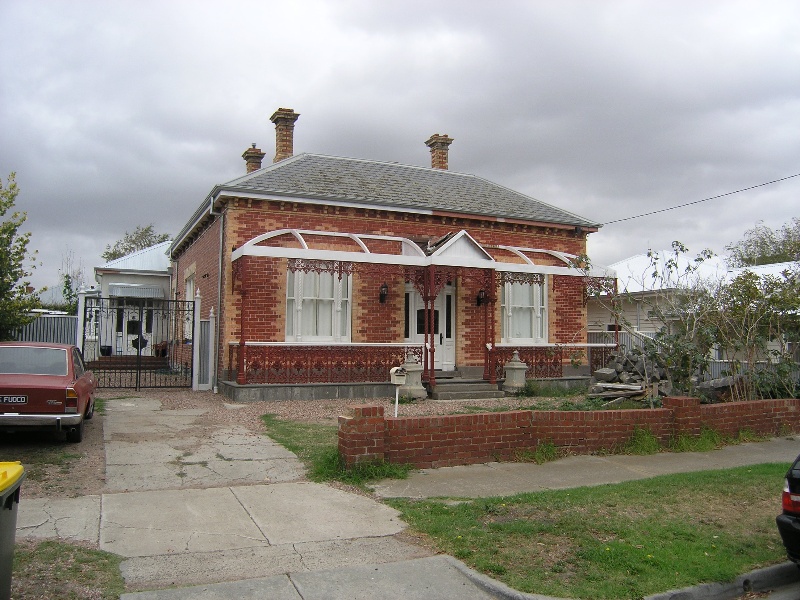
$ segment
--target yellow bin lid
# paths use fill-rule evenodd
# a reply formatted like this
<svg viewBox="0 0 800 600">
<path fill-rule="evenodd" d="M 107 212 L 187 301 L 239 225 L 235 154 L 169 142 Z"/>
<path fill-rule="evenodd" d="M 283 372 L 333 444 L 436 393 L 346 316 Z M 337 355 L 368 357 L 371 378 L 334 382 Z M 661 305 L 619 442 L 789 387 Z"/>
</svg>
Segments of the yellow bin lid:
<svg viewBox="0 0 800 600">
<path fill-rule="evenodd" d="M 12 486 L 18 481 L 24 472 L 24 468 L 19 461 L 14 462 L 0 462 L 0 493 Z"/>
</svg>

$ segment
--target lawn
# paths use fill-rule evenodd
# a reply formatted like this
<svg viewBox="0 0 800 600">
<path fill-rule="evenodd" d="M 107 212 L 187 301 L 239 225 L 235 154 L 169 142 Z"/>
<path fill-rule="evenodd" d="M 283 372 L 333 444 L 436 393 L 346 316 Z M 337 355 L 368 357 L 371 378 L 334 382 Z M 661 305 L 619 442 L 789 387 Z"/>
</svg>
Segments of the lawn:
<svg viewBox="0 0 800 600">
<path fill-rule="evenodd" d="M 306 465 L 308 478 L 313 481 L 338 481 L 363 488 L 368 482 L 386 478 L 406 478 L 411 470 L 411 466 L 386 463 L 370 463 L 357 465 L 350 469 L 345 468 L 339 456 L 337 426 L 282 420 L 268 414 L 262 416 L 266 434 L 295 454 Z"/>
<path fill-rule="evenodd" d="M 787 560 L 773 519 L 778 513 L 786 463 L 751 466 L 730 470 L 671 475 L 620 484 L 462 501 L 458 499 L 386 501 L 403 513 L 403 519 L 441 551 L 461 559 L 470 566 L 521 591 L 562 597 L 604 599 L 634 598 L 705 582 L 728 581 L 745 572 Z M 264 416 L 267 433 L 295 453 L 305 462 L 314 481 L 337 480 L 364 486 L 373 479 L 393 475 L 378 465 L 376 472 L 348 474 L 336 460 L 336 426 L 307 424 Z M 726 444 L 753 440 L 749 434 L 728 440 L 706 430 L 696 439 L 675 441 L 673 451 L 706 451 Z M 639 431 L 621 451 L 638 455 L 664 451 L 647 431 Z"/>
<path fill-rule="evenodd" d="M 16 600 L 37 600 L 45 598 L 53 600 L 112 600 L 117 599 L 124 590 L 124 584 L 119 567 L 122 557 L 77 544 L 72 544 L 54 540 L 36 541 L 38 540 L 16 540 L 12 581 L 12 597 Z"/>
<path fill-rule="evenodd" d="M 563 597 L 602 599 L 631 599 L 703 582 L 726 581 L 751 570 L 786 560 L 773 518 L 780 512 L 780 491 L 788 464 L 769 464 L 734 469 L 665 476 L 620 484 L 459 502 L 451 500 L 392 500 L 388 503 L 401 511 L 406 522 L 425 536 L 441 551 L 455 556 L 472 567 L 520 591 Z"/>
</svg>

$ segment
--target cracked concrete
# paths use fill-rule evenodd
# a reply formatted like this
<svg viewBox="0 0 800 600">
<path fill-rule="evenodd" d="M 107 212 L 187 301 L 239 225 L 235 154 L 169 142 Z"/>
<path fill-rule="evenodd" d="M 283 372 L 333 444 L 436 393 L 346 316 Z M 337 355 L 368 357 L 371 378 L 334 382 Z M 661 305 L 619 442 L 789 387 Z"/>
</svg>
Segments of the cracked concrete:
<svg viewBox="0 0 800 600">
<path fill-rule="evenodd" d="M 211 583 L 279 574 L 412 559 L 430 555 L 429 551 L 394 537 L 405 528 L 396 511 L 369 498 L 302 480 L 304 469 L 296 456 L 268 438 L 239 426 L 209 424 L 202 410 L 161 410 L 161 403 L 152 399 L 127 399 L 107 403 L 104 431 L 106 458 L 106 494 L 66 500 L 27 500 L 18 507 L 18 537 L 52 537 L 89 542 L 125 558 L 121 567 L 128 589 L 137 589 Z"/>
<path fill-rule="evenodd" d="M 396 511 L 365 497 L 354 495 L 319 484 L 300 482 L 266 485 L 186 490 L 165 490 L 103 495 L 103 519 L 99 542 L 102 549 L 127 557 L 153 556 L 178 552 L 201 552 L 309 542 L 395 535 L 405 528 Z"/>
<path fill-rule="evenodd" d="M 201 420 L 206 411 L 194 409 L 174 410 L 161 410 L 160 403 L 153 400 L 142 401 L 140 411 L 132 410 L 141 401 L 134 399 L 119 403 L 110 403 L 103 434 L 106 441 L 106 486 L 109 491 L 128 491 L 206 487 L 236 484 L 295 481 L 303 476 L 303 468 L 294 455 L 268 438 L 238 426 L 210 427 Z"/>
<path fill-rule="evenodd" d="M 106 494 L 65 500 L 27 499 L 19 504 L 17 537 L 51 537 L 92 543 L 125 557 L 120 568 L 129 591 L 120 600 L 243 600 L 268 597 L 276 600 L 351 599 L 421 600 L 513 598 L 545 599 L 542 595 L 520 594 L 473 572 L 450 556 L 430 556 L 428 549 L 405 542 L 399 534 L 405 527 L 395 510 L 363 496 L 302 480 L 304 470 L 295 456 L 266 437 L 236 426 L 209 424 L 204 410 L 162 410 L 160 401 L 152 399 L 111 400 L 103 426 L 106 445 Z M 666 473 L 789 460 L 797 454 L 800 436 L 756 444 L 746 444 L 708 453 L 635 457 L 572 457 L 544 465 L 492 464 L 419 471 L 405 481 L 384 481 L 375 486 L 380 496 L 418 496 L 475 497 L 627 480 Z"/>
<path fill-rule="evenodd" d="M 17 537 L 56 538 L 76 541 L 97 542 L 99 536 L 101 499 L 99 495 L 66 499 L 25 499 L 18 509 L 17 522 Z"/>
</svg>

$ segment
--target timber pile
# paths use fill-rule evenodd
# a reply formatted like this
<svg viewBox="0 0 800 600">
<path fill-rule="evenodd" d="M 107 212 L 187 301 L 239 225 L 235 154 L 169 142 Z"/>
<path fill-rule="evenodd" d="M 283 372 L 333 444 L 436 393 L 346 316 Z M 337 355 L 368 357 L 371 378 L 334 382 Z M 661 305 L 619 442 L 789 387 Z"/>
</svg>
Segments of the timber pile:
<svg viewBox="0 0 800 600">
<path fill-rule="evenodd" d="M 672 387 L 667 377 L 664 365 L 660 360 L 654 361 L 645 357 L 640 349 L 636 348 L 626 351 L 622 349 L 612 353 L 606 367 L 595 371 L 593 375 L 593 382 L 590 387 L 588 397 L 593 398 L 605 398 L 609 400 L 634 399 L 640 399 L 654 395 L 654 391 L 660 396 L 666 396 L 671 393 Z"/>
</svg>

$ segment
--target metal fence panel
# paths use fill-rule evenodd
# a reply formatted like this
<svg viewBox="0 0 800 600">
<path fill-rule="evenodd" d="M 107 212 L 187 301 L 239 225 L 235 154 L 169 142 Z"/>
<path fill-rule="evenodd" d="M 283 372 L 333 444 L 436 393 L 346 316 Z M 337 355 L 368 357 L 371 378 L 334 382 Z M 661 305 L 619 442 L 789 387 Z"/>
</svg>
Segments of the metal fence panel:
<svg viewBox="0 0 800 600">
<path fill-rule="evenodd" d="M 143 298 L 103 298 L 93 297 L 86 300 L 82 349 L 89 368 L 93 370 L 101 387 L 120 388 L 192 387 L 192 346 L 195 335 L 194 326 L 194 302 Z"/>
<path fill-rule="evenodd" d="M 14 338 L 18 341 L 28 341 L 67 344 L 75 344 L 77 340 L 77 329 L 78 317 L 74 315 L 40 315 L 32 322 L 14 332 Z"/>
</svg>

